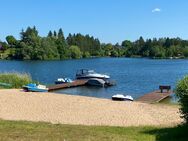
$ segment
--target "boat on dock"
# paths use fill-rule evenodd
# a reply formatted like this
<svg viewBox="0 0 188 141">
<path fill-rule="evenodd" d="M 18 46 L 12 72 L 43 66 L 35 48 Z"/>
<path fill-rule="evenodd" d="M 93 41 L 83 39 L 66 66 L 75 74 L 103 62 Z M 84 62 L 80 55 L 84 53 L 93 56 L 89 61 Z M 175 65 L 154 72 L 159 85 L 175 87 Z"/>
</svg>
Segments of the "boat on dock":
<svg viewBox="0 0 188 141">
<path fill-rule="evenodd" d="M 86 85 L 93 86 L 107 87 L 116 85 L 116 82 L 112 80 L 107 80 L 95 78 L 90 78 L 90 80 L 89 78 L 86 84 Z"/>
<path fill-rule="evenodd" d="M 112 86 L 116 85 L 116 81 L 108 79 L 106 80 L 105 81 L 105 86 L 108 86 L 106 87 L 111 86 Z"/>
<path fill-rule="evenodd" d="M 27 92 L 48 92 L 48 88 L 44 85 L 40 85 L 39 83 L 39 85 L 30 83 L 30 84 L 23 86 L 23 90 Z"/>
<path fill-rule="evenodd" d="M 58 78 L 55 82 L 55 84 L 59 84 L 68 83 L 72 83 L 73 81 L 69 78 Z"/>
<path fill-rule="evenodd" d="M 119 101 L 133 101 L 133 97 L 129 95 L 124 96 L 123 94 L 117 94 L 112 96 L 112 100 Z"/>
<path fill-rule="evenodd" d="M 76 75 L 76 79 L 88 79 L 92 78 L 105 79 L 110 79 L 110 76 L 109 75 L 97 73 L 93 70 L 83 69 L 81 69 L 77 71 Z"/>
<path fill-rule="evenodd" d="M 104 87 L 106 82 L 102 79 L 94 78 L 92 78 L 88 80 L 86 84 L 86 85 L 93 86 L 97 86 Z"/>
</svg>

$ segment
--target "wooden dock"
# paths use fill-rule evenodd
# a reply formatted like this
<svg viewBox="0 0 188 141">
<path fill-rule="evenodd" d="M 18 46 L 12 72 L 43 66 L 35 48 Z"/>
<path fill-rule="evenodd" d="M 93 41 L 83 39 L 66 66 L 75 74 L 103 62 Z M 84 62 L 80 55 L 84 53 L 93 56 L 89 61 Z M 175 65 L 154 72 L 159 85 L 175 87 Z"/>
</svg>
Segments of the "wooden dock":
<svg viewBox="0 0 188 141">
<path fill-rule="evenodd" d="M 136 101 L 147 103 L 157 103 L 165 99 L 171 95 L 172 93 L 173 95 L 173 91 L 166 91 L 162 93 L 161 92 L 160 90 L 156 91 L 155 91 L 144 95 L 137 99 Z"/>
<path fill-rule="evenodd" d="M 61 89 L 73 87 L 83 86 L 86 85 L 86 84 L 88 80 L 86 79 L 84 80 L 76 80 L 70 83 L 57 84 L 57 85 L 48 86 L 48 91 L 51 91 Z"/>
</svg>

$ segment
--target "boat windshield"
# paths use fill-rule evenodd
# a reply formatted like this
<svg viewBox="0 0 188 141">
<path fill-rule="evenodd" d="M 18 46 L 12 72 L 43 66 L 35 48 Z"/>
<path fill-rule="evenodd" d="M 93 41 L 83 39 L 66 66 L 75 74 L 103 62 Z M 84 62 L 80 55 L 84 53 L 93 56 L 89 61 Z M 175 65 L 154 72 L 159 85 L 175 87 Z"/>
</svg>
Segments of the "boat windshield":
<svg viewBox="0 0 188 141">
<path fill-rule="evenodd" d="M 88 73 L 92 74 L 97 73 L 93 71 L 95 70 L 88 70 Z"/>
<path fill-rule="evenodd" d="M 83 70 L 79 70 L 78 69 L 77 74 L 94 74 L 95 73 L 94 70 L 93 70 L 81 69 Z"/>
</svg>

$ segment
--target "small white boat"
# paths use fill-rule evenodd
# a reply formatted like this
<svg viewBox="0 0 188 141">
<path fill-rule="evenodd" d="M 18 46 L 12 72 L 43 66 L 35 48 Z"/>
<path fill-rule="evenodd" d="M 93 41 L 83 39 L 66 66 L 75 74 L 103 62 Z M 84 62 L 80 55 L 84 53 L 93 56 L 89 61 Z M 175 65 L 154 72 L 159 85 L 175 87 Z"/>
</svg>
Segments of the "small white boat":
<svg viewBox="0 0 188 141">
<path fill-rule="evenodd" d="M 69 78 L 58 78 L 55 82 L 55 84 L 59 84 L 68 83 L 74 82 Z"/>
<path fill-rule="evenodd" d="M 39 85 L 35 84 L 31 84 L 33 83 L 23 86 L 24 91 L 29 92 L 29 91 L 34 92 L 48 92 L 48 88 L 44 85 L 40 85 L 39 83 Z"/>
<path fill-rule="evenodd" d="M 78 70 L 76 74 L 76 79 L 88 79 L 92 78 L 105 79 L 110 79 L 110 76 L 105 74 L 96 73 L 94 70 L 82 69 L 80 70 Z"/>
<path fill-rule="evenodd" d="M 123 94 L 117 94 L 112 96 L 112 100 L 121 101 L 133 101 L 133 97 L 129 95 L 124 96 Z"/>
<path fill-rule="evenodd" d="M 97 86 L 104 87 L 106 82 L 102 79 L 94 78 L 92 78 L 87 81 L 87 85 L 93 86 Z"/>
</svg>

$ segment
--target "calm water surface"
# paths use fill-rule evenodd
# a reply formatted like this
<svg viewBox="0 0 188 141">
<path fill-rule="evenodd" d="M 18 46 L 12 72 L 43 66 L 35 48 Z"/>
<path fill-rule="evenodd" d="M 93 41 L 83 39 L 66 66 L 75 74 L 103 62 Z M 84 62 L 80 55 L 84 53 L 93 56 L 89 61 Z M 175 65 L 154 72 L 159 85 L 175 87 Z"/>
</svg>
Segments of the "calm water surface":
<svg viewBox="0 0 188 141">
<path fill-rule="evenodd" d="M 144 94 L 159 88 L 159 85 L 170 85 L 174 88 L 176 84 L 177 80 L 181 79 L 184 75 L 188 74 L 188 60 L 161 60 L 143 59 L 121 58 L 96 58 L 94 59 L 67 60 L 65 61 L 0 61 L 0 72 L 8 72 L 13 71 L 30 73 L 33 79 L 39 81 L 44 84 L 53 84 L 55 79 L 62 77 L 69 77 L 73 79 L 75 78 L 75 74 L 78 69 L 85 68 L 93 69 L 97 71 L 97 72 L 110 74 L 112 79 L 116 80 L 117 85 L 112 87 L 107 88 L 85 87 L 72 88 L 56 91 L 58 93 L 63 93 L 75 95 L 79 95 L 96 97 L 103 98 L 110 98 L 114 94 L 120 93 L 129 94 L 136 98 Z"/>
</svg>

